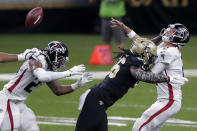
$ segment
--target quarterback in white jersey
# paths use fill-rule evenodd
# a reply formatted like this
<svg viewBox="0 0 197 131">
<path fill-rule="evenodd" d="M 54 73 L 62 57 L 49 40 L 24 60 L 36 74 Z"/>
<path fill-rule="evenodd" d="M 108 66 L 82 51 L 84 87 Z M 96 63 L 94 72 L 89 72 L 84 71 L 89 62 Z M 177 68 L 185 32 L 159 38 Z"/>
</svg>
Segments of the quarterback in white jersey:
<svg viewBox="0 0 197 131">
<path fill-rule="evenodd" d="M 45 50 L 36 52 L 32 55 L 31 59 L 25 61 L 16 74 L 15 77 L 10 80 L 4 87 L 2 91 L 0 91 L 0 101 L 1 99 L 0 108 L 1 112 L 0 113 L 0 123 L 2 131 L 18 131 L 19 128 L 25 131 L 40 131 L 36 121 L 36 117 L 31 109 L 27 107 L 24 102 L 32 91 L 39 86 L 44 82 L 46 82 L 47 86 L 51 89 L 53 93 L 57 95 L 61 95 L 69 93 L 91 81 L 91 74 L 85 73 L 76 83 L 69 85 L 63 85 L 59 84 L 56 80 L 74 75 L 80 75 L 85 69 L 84 65 L 75 66 L 70 69 L 66 71 L 58 72 L 56 69 L 61 68 L 65 71 L 65 65 L 68 60 L 68 50 L 66 46 L 62 43 L 57 41 L 51 41 L 47 46 Z"/>
<path fill-rule="evenodd" d="M 158 94 L 157 100 L 152 106 L 145 111 L 139 119 L 135 122 L 132 130 L 135 131 L 159 131 L 165 121 L 171 117 L 179 111 L 181 107 L 182 94 L 181 87 L 184 83 L 188 81 L 184 76 L 183 69 L 183 63 L 181 57 L 181 53 L 179 49 L 181 47 L 185 45 L 189 40 L 189 34 L 188 30 L 184 25 L 178 23 L 174 24 L 170 24 L 167 29 L 163 29 L 159 36 L 152 40 L 155 44 L 158 44 L 160 40 L 164 41 L 158 46 L 157 51 L 157 58 L 155 61 L 153 66 L 150 71 L 151 71 L 156 74 L 158 74 L 162 73 L 168 76 L 175 76 L 176 81 L 175 83 L 173 82 L 157 83 L 156 88 L 157 86 L 157 96 Z M 127 33 L 129 38 L 133 40 L 140 38 L 141 37 L 128 27 L 122 23 L 116 20 L 112 19 L 112 23 L 116 24 L 115 25 L 114 27 L 118 27 L 122 29 Z"/>
</svg>

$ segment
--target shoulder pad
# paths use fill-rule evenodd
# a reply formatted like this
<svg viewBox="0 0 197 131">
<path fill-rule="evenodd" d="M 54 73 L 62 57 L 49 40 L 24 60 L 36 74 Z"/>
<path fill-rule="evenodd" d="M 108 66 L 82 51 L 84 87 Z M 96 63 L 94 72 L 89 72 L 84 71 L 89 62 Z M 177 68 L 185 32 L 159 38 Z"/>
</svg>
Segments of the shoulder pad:
<svg viewBox="0 0 197 131">
<path fill-rule="evenodd" d="M 39 53 L 40 54 L 34 54 L 33 53 L 32 58 L 38 61 L 42 64 L 43 69 L 47 69 L 48 67 L 48 66 L 45 56 L 43 54 Z"/>
<path fill-rule="evenodd" d="M 176 59 L 178 59 L 176 58 L 181 56 L 181 55 L 178 49 L 176 48 L 171 48 L 163 47 L 165 48 L 158 49 L 157 53 L 158 59 L 157 57 L 158 61 L 158 62 L 165 63 L 169 64 Z"/>
</svg>

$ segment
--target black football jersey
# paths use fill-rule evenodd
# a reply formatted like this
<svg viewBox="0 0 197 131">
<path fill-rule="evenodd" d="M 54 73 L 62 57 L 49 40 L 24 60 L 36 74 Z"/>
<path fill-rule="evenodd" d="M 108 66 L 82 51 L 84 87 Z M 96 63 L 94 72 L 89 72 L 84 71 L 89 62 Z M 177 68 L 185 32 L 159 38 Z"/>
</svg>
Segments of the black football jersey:
<svg viewBox="0 0 197 131">
<path fill-rule="evenodd" d="M 130 72 L 130 66 L 142 67 L 143 65 L 143 60 L 142 60 L 137 57 L 129 55 L 129 56 L 120 57 L 122 58 L 112 67 L 111 71 L 105 78 L 101 83 L 96 86 L 92 88 L 92 90 L 98 98 L 104 102 L 105 106 L 109 107 L 110 106 L 116 101 L 122 97 L 123 95 L 127 93 L 129 88 L 133 88 L 137 81 L 139 81 L 134 78 L 133 78 Z"/>
</svg>

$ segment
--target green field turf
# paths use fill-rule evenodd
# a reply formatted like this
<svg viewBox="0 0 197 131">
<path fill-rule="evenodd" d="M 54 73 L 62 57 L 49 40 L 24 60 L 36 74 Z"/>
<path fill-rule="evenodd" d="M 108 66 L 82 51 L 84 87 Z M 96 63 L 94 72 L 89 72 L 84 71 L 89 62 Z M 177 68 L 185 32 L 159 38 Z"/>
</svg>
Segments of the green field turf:
<svg viewBox="0 0 197 131">
<path fill-rule="evenodd" d="M 69 62 L 68 67 L 70 67 L 77 64 L 81 64 L 82 63 L 86 65 L 88 70 L 108 70 L 112 67 L 108 66 L 93 66 L 89 65 L 89 60 L 91 56 L 91 54 L 95 45 L 103 44 L 99 35 L 79 35 L 57 34 L 51 34 L 45 35 L 47 34 L 16 35 L 4 35 L 0 34 L 0 43 L 1 51 L 12 53 L 18 53 L 22 52 L 27 48 L 31 48 L 36 47 L 42 49 L 44 49 L 46 45 L 49 41 L 56 40 L 62 41 L 63 42 L 68 46 L 69 50 L 70 64 Z M 196 36 L 192 36 L 190 41 L 187 46 L 185 46 L 182 50 L 183 57 L 184 63 L 184 68 L 197 68 L 197 61 L 195 60 L 197 48 L 197 38 Z M 6 72 L 4 73 L 11 72 L 15 72 L 18 68 L 21 63 L 20 62 L 18 63 L 14 63 L 14 67 L 12 63 L 2 64 L 0 64 L 1 67 L 0 72 Z M 130 48 L 131 42 L 129 39 L 126 39 L 126 48 Z M 113 46 L 112 51 L 117 51 L 116 45 L 114 42 Z M 149 38 L 155 37 L 153 36 L 145 36 Z"/>
<path fill-rule="evenodd" d="M 52 40 L 58 40 L 63 42 L 69 47 L 70 62 L 68 65 L 68 69 L 74 65 L 82 63 L 86 65 L 88 71 L 105 71 L 109 70 L 112 66 L 93 66 L 89 65 L 89 60 L 94 46 L 98 44 L 102 44 L 100 36 L 96 35 L 85 35 L 51 34 L 47 35 L 43 34 L 19 35 L 4 35 L 0 34 L 0 46 L 2 52 L 17 53 L 23 52 L 24 49 L 28 48 L 37 47 L 43 49 L 48 42 Z M 77 109 L 79 96 L 89 87 L 95 84 L 100 82 L 102 80 L 95 80 L 84 87 L 70 94 L 62 96 L 55 96 L 44 84 L 33 92 L 29 97 L 26 103 L 34 112 L 38 116 L 45 116 L 66 117 L 77 118 L 79 112 Z M 155 85 L 143 83 L 140 83 L 136 88 L 132 89 L 120 100 L 116 104 L 109 108 L 107 112 L 109 116 L 115 116 L 130 117 L 135 118 L 140 117 L 142 112 L 146 109 L 155 101 L 156 97 L 156 90 Z M 197 89 L 196 87 L 197 83 L 196 78 L 189 78 L 190 82 L 183 86 L 183 99 L 182 108 L 180 112 L 172 118 L 193 121 L 197 122 L 197 106 L 196 95 Z M 193 68 L 197 68 L 196 54 L 197 46 L 197 36 L 192 36 L 189 44 L 182 49 L 183 58 L 184 62 L 184 68 L 189 69 Z M 74 131 L 74 126 L 52 125 L 39 125 L 41 130 L 42 131 Z M 20 66 L 21 62 L 16 62 L 12 63 L 6 63 L 0 64 L 0 73 L 13 73 L 17 71 Z M 195 127 L 189 127 L 173 126 L 165 125 L 161 131 L 195 131 L 197 130 L 197 124 L 194 124 Z M 127 126 L 123 127 L 109 126 L 109 131 L 131 131 L 133 121 L 127 121 Z M 75 80 L 69 80 L 65 81 L 61 81 L 61 83 L 68 84 L 73 83 Z M 130 42 L 127 38 L 126 43 L 126 47 L 130 48 Z M 114 43 L 112 51 L 117 51 Z M 1 87 L 7 82 L 0 82 Z M 152 36 L 146 36 L 150 38 Z"/>
<path fill-rule="evenodd" d="M 95 80 L 94 82 L 90 83 L 86 86 L 70 94 L 62 96 L 55 96 L 45 84 L 37 89 L 31 94 L 26 102 L 27 105 L 34 111 L 37 116 L 49 116 L 64 117 L 68 117 L 77 118 L 79 112 L 77 109 L 79 96 L 89 87 L 95 84 L 100 82 L 100 80 Z M 109 108 L 107 112 L 109 116 L 113 116 L 134 117 L 132 118 L 140 117 L 141 113 L 147 108 L 155 101 L 156 97 L 156 89 L 154 85 L 150 84 L 140 83 L 136 88 L 132 89 L 121 99 L 114 105 L 110 108 Z M 189 78 L 190 82 L 183 87 L 183 105 L 181 110 L 178 114 L 173 117 L 178 119 L 194 121 L 197 122 L 197 107 L 196 94 L 197 90 L 195 86 L 197 85 L 196 78 Z M 64 126 L 40 125 L 41 131 L 74 131 L 74 126 Z M 185 127 L 169 126 L 165 126 L 161 131 L 196 131 L 197 127 Z M 126 131 L 131 130 L 132 124 L 133 126 L 133 121 L 129 122 L 128 120 L 128 126 L 125 127 L 109 126 L 109 131 Z M 62 81 L 60 82 L 68 84 L 75 81 Z M 0 82 L 1 86 L 3 86 L 3 82 Z M 193 108 L 189 111 L 188 108 Z M 135 106 L 139 104 L 139 107 Z"/>
</svg>

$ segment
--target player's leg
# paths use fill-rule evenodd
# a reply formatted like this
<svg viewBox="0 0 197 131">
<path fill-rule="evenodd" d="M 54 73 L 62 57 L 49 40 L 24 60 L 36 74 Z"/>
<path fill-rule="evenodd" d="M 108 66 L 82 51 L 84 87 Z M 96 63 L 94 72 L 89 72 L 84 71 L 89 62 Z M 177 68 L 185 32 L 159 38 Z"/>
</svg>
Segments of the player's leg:
<svg viewBox="0 0 197 131">
<path fill-rule="evenodd" d="M 168 119 L 171 118 L 171 117 L 179 112 L 181 108 L 181 101 L 174 101 L 172 105 L 167 110 L 163 112 L 159 115 L 158 115 L 156 119 L 159 121 L 157 124 L 156 128 L 155 126 L 155 131 L 160 131 L 161 128 Z"/>
<path fill-rule="evenodd" d="M 118 50 L 120 48 L 124 48 L 124 45 L 125 35 L 124 31 L 118 28 L 113 28 L 112 26 L 112 32 L 115 39 L 118 44 Z M 116 20 L 123 21 L 121 20 L 123 19 L 119 18 Z"/>
<path fill-rule="evenodd" d="M 21 122 L 21 129 L 24 131 L 39 131 L 39 129 L 38 125 L 36 121 L 36 117 L 32 110 L 25 105 L 24 103 L 20 103 L 21 119 L 20 118 Z"/>
<path fill-rule="evenodd" d="M 152 128 L 150 124 L 154 125 L 157 123 L 152 123 L 155 121 L 151 120 L 153 121 L 148 120 L 152 117 L 150 116 L 154 116 L 154 114 L 160 110 L 163 106 L 160 105 L 162 104 L 158 101 L 155 102 L 155 103 L 151 105 L 151 107 L 146 110 L 147 111 L 143 112 L 142 116 L 138 119 L 136 121 L 134 124 L 132 131 L 151 131 Z"/>
<path fill-rule="evenodd" d="M 107 125 L 107 121 L 103 121 L 105 118 L 106 117 L 105 108 L 103 105 L 100 105 L 98 100 L 95 96 L 92 91 L 90 91 L 86 98 L 85 102 L 78 118 L 75 131 L 100 131 L 100 128 L 102 128 L 102 131 L 107 131 L 107 127 L 103 125 Z M 102 123 L 104 122 L 105 124 Z"/>
<path fill-rule="evenodd" d="M 18 131 L 18 130 L 20 126 L 20 111 L 18 105 L 13 102 L 9 100 L 8 99 L 7 106 L 7 110 L 4 116 L 4 118 L 1 125 L 1 131 Z"/>
<path fill-rule="evenodd" d="M 98 130 L 96 131 L 108 131 L 108 125 L 107 114 L 105 114 L 107 113 L 103 114 L 102 118 L 101 116 L 102 120 L 100 120 L 100 124 Z"/>
<path fill-rule="evenodd" d="M 159 131 L 162 126 L 168 118 L 169 118 L 173 115 L 177 113 L 180 109 L 180 104 L 178 104 L 172 100 L 158 100 L 149 108 L 142 114 L 141 118 L 138 119 L 134 124 L 132 131 Z"/>
<path fill-rule="evenodd" d="M 111 27 L 110 20 L 111 19 L 103 18 L 101 20 L 101 32 L 102 38 L 105 43 L 106 44 L 107 44 L 111 45 L 112 33 L 110 25 Z"/>
</svg>

